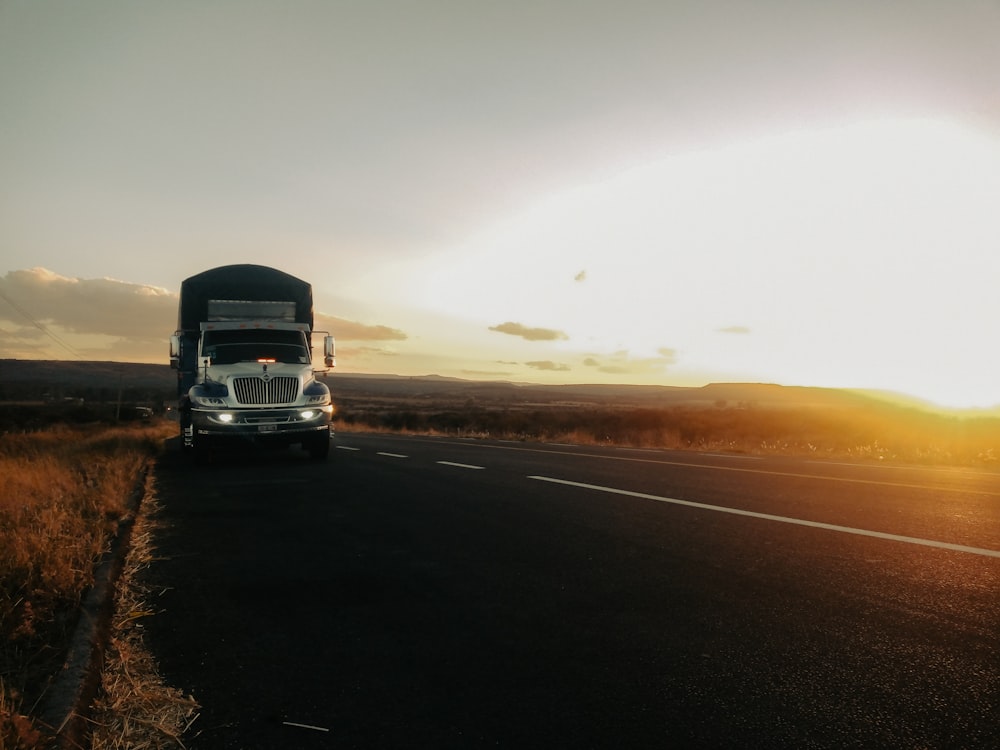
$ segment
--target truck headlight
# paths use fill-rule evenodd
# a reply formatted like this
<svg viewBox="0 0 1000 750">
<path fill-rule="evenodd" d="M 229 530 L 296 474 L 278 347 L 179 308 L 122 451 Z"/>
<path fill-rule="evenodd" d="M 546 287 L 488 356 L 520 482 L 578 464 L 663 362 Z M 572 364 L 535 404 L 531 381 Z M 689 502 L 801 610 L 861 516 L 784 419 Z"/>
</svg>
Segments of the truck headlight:
<svg viewBox="0 0 1000 750">
<path fill-rule="evenodd" d="M 191 397 L 192 402 L 200 406 L 225 406 L 226 404 L 225 399 L 219 397 L 211 396 L 197 395 Z"/>
<path fill-rule="evenodd" d="M 318 408 L 300 410 L 299 414 L 300 420 L 309 420 L 317 418 L 324 414 L 332 415 L 334 409 L 332 404 L 326 404 Z"/>
<path fill-rule="evenodd" d="M 316 380 L 312 380 L 303 390 L 303 395 L 306 406 L 324 406 L 330 403 L 330 392 L 328 387 L 324 384 Z"/>
<path fill-rule="evenodd" d="M 189 394 L 190 399 L 195 405 L 209 407 L 213 407 L 226 406 L 226 398 L 229 394 L 226 385 L 215 383 L 208 384 L 196 385 L 190 389 Z"/>
</svg>

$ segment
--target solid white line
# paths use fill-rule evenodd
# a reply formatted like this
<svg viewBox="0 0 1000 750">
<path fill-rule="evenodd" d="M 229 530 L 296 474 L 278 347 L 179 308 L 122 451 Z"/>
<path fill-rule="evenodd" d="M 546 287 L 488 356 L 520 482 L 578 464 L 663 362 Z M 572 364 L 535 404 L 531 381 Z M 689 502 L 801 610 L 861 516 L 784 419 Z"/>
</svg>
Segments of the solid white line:
<svg viewBox="0 0 1000 750">
<path fill-rule="evenodd" d="M 443 465 L 461 468 L 480 470 L 484 469 L 486 467 L 480 466 L 472 465 L 447 461 L 437 461 L 436 463 Z"/>
<path fill-rule="evenodd" d="M 377 455 L 388 457 L 399 458 L 408 458 L 407 455 L 400 454 L 387 452 L 377 452 Z"/>
<path fill-rule="evenodd" d="M 527 478 L 553 483 L 678 505 L 748 517 L 821 529 L 919 545 L 991 557 L 1000 558 L 1000 551 L 955 544 L 825 523 L 787 517 L 672 498 L 608 487 L 582 483 L 541 476 L 531 476 Z"/>
<path fill-rule="evenodd" d="M 361 449 L 356 447 L 337 445 L 336 448 L 340 450 L 355 451 L 360 451 Z"/>
</svg>

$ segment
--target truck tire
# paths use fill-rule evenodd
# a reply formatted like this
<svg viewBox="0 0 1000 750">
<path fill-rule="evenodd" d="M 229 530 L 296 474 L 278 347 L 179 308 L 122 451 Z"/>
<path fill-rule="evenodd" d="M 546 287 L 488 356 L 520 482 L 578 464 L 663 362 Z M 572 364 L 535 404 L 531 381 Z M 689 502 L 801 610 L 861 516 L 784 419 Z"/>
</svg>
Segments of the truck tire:
<svg viewBox="0 0 1000 750">
<path fill-rule="evenodd" d="M 322 461 L 327 459 L 329 453 L 331 440 L 329 434 L 324 431 L 309 440 L 305 446 L 310 458 L 315 461 Z"/>
</svg>

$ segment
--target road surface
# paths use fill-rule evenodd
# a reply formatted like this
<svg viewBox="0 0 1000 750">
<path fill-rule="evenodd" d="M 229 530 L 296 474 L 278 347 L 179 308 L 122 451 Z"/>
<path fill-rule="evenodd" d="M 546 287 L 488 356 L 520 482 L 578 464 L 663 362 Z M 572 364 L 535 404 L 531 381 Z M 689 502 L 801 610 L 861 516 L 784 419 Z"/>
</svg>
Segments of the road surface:
<svg viewBox="0 0 1000 750">
<path fill-rule="evenodd" d="M 1000 731 L 1000 472 L 909 468 L 659 451 L 341 433 L 328 463 L 314 463 L 297 451 L 226 456 L 209 467 L 194 467 L 171 453 L 156 472 L 163 523 L 157 561 L 149 572 L 162 613 L 148 620 L 149 641 L 168 683 L 194 695 L 204 708 L 185 744 L 190 748 L 594 747 L 899 748 L 995 747 Z"/>
</svg>

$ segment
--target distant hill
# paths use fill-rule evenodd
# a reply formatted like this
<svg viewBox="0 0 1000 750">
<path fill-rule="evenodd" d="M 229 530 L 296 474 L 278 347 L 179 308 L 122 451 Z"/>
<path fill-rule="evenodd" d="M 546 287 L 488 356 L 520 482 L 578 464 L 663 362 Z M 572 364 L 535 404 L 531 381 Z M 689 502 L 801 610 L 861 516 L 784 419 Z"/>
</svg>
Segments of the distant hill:
<svg viewBox="0 0 1000 750">
<path fill-rule="evenodd" d="M 128 387 L 151 389 L 160 388 L 170 390 L 175 388 L 175 376 L 169 365 L 107 362 L 0 359 L 0 384 L 42 384 L 59 387 L 118 387 L 120 381 Z"/>
<path fill-rule="evenodd" d="M 699 387 L 586 384 L 553 385 L 467 380 L 434 375 L 414 376 L 354 374 L 334 371 L 326 376 L 337 403 L 388 402 L 407 402 L 424 407 L 476 406 L 484 408 L 525 408 L 551 406 L 588 406 L 626 408 L 661 408 L 673 406 L 800 408 L 836 407 L 842 408 L 889 403 L 906 408 L 940 412 L 930 404 L 895 394 L 757 383 L 715 383 Z M 7 400 L 49 397 L 106 398 L 122 389 L 127 399 L 138 401 L 169 401 L 176 397 L 176 375 L 167 364 L 0 359 L 0 399 Z M 1000 416 L 1000 409 L 965 411 L 963 415 Z"/>
<path fill-rule="evenodd" d="M 483 406 L 602 406 L 622 408 L 662 408 L 671 406 L 754 407 L 787 408 L 852 407 L 867 404 L 881 403 L 885 400 L 857 391 L 760 383 L 715 383 L 697 387 L 614 384 L 575 384 L 547 385 L 498 381 L 478 381 L 432 376 L 413 377 L 382 375 L 331 374 L 328 381 L 336 396 L 350 399 L 367 397 L 408 398 L 418 402 L 449 401 Z"/>
</svg>

